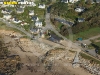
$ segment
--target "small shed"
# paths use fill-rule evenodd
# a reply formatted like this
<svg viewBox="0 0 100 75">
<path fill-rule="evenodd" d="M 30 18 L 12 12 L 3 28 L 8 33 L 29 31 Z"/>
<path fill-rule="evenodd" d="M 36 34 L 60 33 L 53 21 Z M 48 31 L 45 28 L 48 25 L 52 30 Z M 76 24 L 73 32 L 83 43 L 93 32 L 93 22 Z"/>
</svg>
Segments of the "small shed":
<svg viewBox="0 0 100 75">
<path fill-rule="evenodd" d="M 84 40 L 81 38 L 76 39 L 79 41 L 80 41 Z"/>
<path fill-rule="evenodd" d="M 78 22 L 84 22 L 85 21 L 84 18 L 78 18 Z"/>
</svg>

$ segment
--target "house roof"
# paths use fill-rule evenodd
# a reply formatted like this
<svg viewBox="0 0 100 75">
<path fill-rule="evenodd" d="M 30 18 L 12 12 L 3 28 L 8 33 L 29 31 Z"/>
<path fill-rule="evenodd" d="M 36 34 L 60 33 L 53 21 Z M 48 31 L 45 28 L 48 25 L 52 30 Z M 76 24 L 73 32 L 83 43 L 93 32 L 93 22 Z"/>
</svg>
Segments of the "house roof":
<svg viewBox="0 0 100 75">
<path fill-rule="evenodd" d="M 39 25 L 37 26 L 40 27 L 42 26 L 42 22 L 38 21 L 36 21 L 35 24 L 35 26 Z"/>
<path fill-rule="evenodd" d="M 18 0 L 14 0 L 12 1 L 16 1 Z"/>
<path fill-rule="evenodd" d="M 61 0 L 61 2 L 68 2 L 68 0 Z"/>
<path fill-rule="evenodd" d="M 13 21 L 19 21 L 16 17 L 12 18 L 15 20 Z"/>
<path fill-rule="evenodd" d="M 21 2 L 24 2 L 26 0 L 21 0 Z"/>
<path fill-rule="evenodd" d="M 29 10 L 29 13 L 34 13 L 34 10 Z"/>
<path fill-rule="evenodd" d="M 31 17 L 32 20 L 36 20 L 38 18 L 36 15 L 34 16 Z"/>
<path fill-rule="evenodd" d="M 4 11 L 7 9 L 4 8 L 0 8 Z"/>
<path fill-rule="evenodd" d="M 45 8 L 45 4 L 39 4 L 39 8 Z"/>
<path fill-rule="evenodd" d="M 78 18 L 79 23 L 80 22 L 83 22 L 84 20 L 84 18 Z"/>
<path fill-rule="evenodd" d="M 5 0 L 0 0 L 0 2 L 3 2 Z"/>
<path fill-rule="evenodd" d="M 54 19 L 66 25 L 74 26 L 73 25 L 74 23 L 69 21 L 56 18 Z"/>
<path fill-rule="evenodd" d="M 9 14 L 4 14 L 4 16 L 12 16 Z"/>
<path fill-rule="evenodd" d="M 8 10 L 5 11 L 11 13 L 13 11 L 11 10 L 6 9 Z"/>
<path fill-rule="evenodd" d="M 44 6 L 44 4 L 39 4 L 39 6 Z"/>
<path fill-rule="evenodd" d="M 80 6 L 76 7 L 76 9 L 85 9 L 85 7 L 81 7 Z"/>
<path fill-rule="evenodd" d="M 41 21 L 37 21 L 34 23 L 43 23 Z"/>
<path fill-rule="evenodd" d="M 100 0 L 96 0 L 97 3 L 100 3 Z"/>
<path fill-rule="evenodd" d="M 24 9 L 23 8 L 19 8 L 16 10 L 22 12 Z"/>
<path fill-rule="evenodd" d="M 33 32 L 36 32 L 40 29 L 36 28 L 31 28 L 30 30 Z"/>
</svg>

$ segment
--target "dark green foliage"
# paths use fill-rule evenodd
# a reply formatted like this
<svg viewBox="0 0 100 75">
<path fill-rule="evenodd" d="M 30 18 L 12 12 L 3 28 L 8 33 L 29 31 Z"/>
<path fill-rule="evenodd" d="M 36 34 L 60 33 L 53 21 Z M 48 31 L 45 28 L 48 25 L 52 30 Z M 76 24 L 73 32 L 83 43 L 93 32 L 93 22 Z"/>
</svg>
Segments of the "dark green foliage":
<svg viewBox="0 0 100 75">
<path fill-rule="evenodd" d="M 60 33 L 64 36 L 68 35 L 69 34 L 68 31 L 67 26 L 63 25 L 61 28 Z"/>
<path fill-rule="evenodd" d="M 93 7 L 91 7 L 84 12 L 80 15 L 81 17 L 85 18 L 85 21 L 80 23 L 78 22 L 76 22 L 74 26 L 72 28 L 74 34 L 78 34 L 77 33 L 85 31 L 95 27 L 100 27 L 100 4 L 97 4 Z M 65 35 L 65 33 L 60 33 L 63 34 Z M 67 31 L 66 34 L 67 36 Z M 61 31 L 63 31 L 62 29 Z M 70 17 L 70 16 L 69 15 L 69 17 Z M 63 27 L 63 29 L 64 29 L 64 28 Z"/>
<path fill-rule="evenodd" d="M 59 2 L 52 5 L 51 13 L 54 15 L 61 16 L 62 16 L 67 13 L 68 7 L 69 6 L 65 3 Z"/>
<path fill-rule="evenodd" d="M 80 23 L 76 23 L 75 26 L 72 27 L 73 31 L 73 33 L 77 33 L 88 30 L 88 29 L 96 27 L 100 27 L 100 5 L 99 4 L 97 5 L 93 8 L 93 7 L 88 9 L 88 10 L 83 13 L 82 14 L 81 16 L 85 18 L 85 22 Z"/>
</svg>

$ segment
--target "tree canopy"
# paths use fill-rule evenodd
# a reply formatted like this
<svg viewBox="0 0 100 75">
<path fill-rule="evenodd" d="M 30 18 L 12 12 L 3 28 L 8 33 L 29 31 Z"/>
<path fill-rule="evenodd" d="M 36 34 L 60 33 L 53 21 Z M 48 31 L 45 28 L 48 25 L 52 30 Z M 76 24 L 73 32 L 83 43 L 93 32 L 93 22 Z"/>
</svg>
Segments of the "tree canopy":
<svg viewBox="0 0 100 75">
<path fill-rule="evenodd" d="M 51 14 L 59 16 L 62 16 L 67 13 L 68 7 L 69 6 L 65 3 L 61 2 L 56 2 L 58 3 L 54 3 L 52 6 L 51 10 Z"/>
</svg>

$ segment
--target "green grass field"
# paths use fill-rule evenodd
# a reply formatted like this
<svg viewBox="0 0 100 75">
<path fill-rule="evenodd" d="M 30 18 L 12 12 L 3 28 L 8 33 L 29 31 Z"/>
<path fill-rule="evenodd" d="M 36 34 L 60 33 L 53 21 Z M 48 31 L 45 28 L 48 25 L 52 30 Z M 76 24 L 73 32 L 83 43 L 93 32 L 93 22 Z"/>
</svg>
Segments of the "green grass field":
<svg viewBox="0 0 100 75">
<path fill-rule="evenodd" d="M 100 40 L 100 36 L 99 38 L 96 39 L 99 40 Z"/>
<path fill-rule="evenodd" d="M 100 47 L 100 42 L 94 42 L 94 44 Z"/>
<path fill-rule="evenodd" d="M 74 35 L 74 40 L 75 40 L 80 37 L 84 39 L 87 39 L 93 36 L 99 35 L 100 33 L 100 27 L 95 27 L 97 28 L 92 28 L 86 31 L 78 33 L 79 34 L 74 34 L 73 37 Z"/>
</svg>

